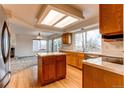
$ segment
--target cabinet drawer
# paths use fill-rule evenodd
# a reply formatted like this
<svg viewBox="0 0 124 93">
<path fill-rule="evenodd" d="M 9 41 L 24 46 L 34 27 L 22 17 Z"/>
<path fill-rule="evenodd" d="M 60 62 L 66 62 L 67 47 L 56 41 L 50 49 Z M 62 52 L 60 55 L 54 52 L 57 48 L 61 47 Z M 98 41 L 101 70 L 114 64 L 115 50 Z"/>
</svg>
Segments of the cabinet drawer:
<svg viewBox="0 0 124 93">
<path fill-rule="evenodd" d="M 51 56 L 46 56 L 48 57 L 42 57 L 42 60 L 43 64 L 49 64 L 56 61 L 55 57 Z"/>
</svg>

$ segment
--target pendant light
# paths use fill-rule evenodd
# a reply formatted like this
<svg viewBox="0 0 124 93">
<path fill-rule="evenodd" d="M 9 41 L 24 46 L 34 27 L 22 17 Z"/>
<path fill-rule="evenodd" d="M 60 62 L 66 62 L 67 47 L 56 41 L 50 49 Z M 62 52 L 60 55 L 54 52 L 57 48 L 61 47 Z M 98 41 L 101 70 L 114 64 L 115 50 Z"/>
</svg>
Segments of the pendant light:
<svg viewBox="0 0 124 93">
<path fill-rule="evenodd" d="M 36 38 L 39 40 L 43 38 L 42 37 L 40 33 L 39 33 Z"/>
</svg>

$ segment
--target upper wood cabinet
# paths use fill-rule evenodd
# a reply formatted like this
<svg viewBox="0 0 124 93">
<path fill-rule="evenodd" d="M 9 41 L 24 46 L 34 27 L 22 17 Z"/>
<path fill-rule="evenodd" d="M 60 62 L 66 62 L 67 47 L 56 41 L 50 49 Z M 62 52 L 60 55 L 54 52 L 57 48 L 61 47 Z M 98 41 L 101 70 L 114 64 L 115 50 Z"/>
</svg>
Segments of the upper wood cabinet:
<svg viewBox="0 0 124 93">
<path fill-rule="evenodd" d="M 71 44 L 72 42 L 72 33 L 64 33 L 62 36 L 62 43 L 65 44 Z"/>
<path fill-rule="evenodd" d="M 123 32 L 123 4 L 102 4 L 99 6 L 100 12 L 100 18 L 99 16 L 100 20 L 100 30 L 101 34 L 105 35 L 109 35 L 122 34 Z"/>
</svg>

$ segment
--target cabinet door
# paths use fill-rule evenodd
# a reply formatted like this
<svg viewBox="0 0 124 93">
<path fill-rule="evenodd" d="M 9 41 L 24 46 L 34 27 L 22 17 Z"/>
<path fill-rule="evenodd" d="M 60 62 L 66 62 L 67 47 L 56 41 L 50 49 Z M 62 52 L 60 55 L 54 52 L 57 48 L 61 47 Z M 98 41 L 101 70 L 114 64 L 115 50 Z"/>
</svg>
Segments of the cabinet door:
<svg viewBox="0 0 124 93">
<path fill-rule="evenodd" d="M 82 69 L 82 62 L 83 58 L 79 56 L 78 59 L 77 63 L 77 67 L 80 69 Z"/>
<path fill-rule="evenodd" d="M 99 10 L 100 8 L 100 32 L 105 35 L 109 35 L 110 33 L 110 35 L 114 34 L 118 34 L 123 33 L 123 4 L 101 4 Z"/>
<path fill-rule="evenodd" d="M 56 77 L 56 65 L 55 58 L 50 56 L 48 57 L 43 57 L 43 62 L 42 69 L 43 81 L 44 83 L 48 83 L 54 81 Z"/>
<path fill-rule="evenodd" d="M 111 72 L 101 69 L 87 65 L 84 64 L 83 67 L 83 87 L 86 88 L 111 88 L 116 87 L 114 88 L 123 87 L 124 86 L 123 83 L 124 85 L 123 76 L 115 73 Z"/>
<path fill-rule="evenodd" d="M 63 55 L 56 58 L 56 79 L 58 79 L 65 78 L 66 72 L 66 57 L 67 56 Z"/>
<path fill-rule="evenodd" d="M 69 52 L 66 57 L 67 64 L 71 64 L 71 54 Z"/>
<path fill-rule="evenodd" d="M 78 59 L 77 63 L 77 67 L 80 69 L 82 69 L 82 65 L 84 57 L 84 54 L 81 53 L 80 55 L 80 53 L 76 55 L 78 56 L 77 59 L 78 57 L 77 61 Z"/>
<path fill-rule="evenodd" d="M 104 76 L 104 83 L 105 87 L 109 87 L 114 88 L 124 87 L 124 80 L 123 82 L 124 78 L 122 75 L 121 75 L 114 73 L 106 71 L 104 71 L 105 75 Z"/>
<path fill-rule="evenodd" d="M 86 88 L 92 88 L 93 86 L 93 76 L 92 69 L 88 66 L 84 64 L 83 67 L 83 87 Z"/>
<path fill-rule="evenodd" d="M 65 37 L 66 36 L 62 35 L 62 42 L 64 45 L 65 41 Z"/>
<path fill-rule="evenodd" d="M 62 35 L 62 43 L 65 44 L 71 44 L 72 42 L 72 34 L 70 33 L 66 33 Z"/>
<path fill-rule="evenodd" d="M 76 66 L 76 57 L 75 53 L 72 53 L 71 58 L 71 65 Z"/>
</svg>

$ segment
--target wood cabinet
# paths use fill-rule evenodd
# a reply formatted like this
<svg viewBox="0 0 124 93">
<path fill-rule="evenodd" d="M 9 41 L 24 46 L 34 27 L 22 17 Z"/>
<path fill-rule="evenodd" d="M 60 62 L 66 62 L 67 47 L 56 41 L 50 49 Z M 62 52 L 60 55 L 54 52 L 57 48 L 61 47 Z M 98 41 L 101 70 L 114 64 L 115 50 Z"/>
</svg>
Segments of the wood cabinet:
<svg viewBox="0 0 124 93">
<path fill-rule="evenodd" d="M 82 53 L 78 53 L 77 56 L 77 67 L 80 69 L 82 69 L 83 62 L 84 56 L 84 54 Z"/>
<path fill-rule="evenodd" d="M 119 34 L 123 34 L 123 4 L 100 4 L 99 8 L 100 10 L 99 14 L 100 12 L 100 18 L 99 16 L 100 20 L 100 30 L 101 34 L 106 35 L 112 35 Z"/>
<path fill-rule="evenodd" d="M 55 55 L 57 56 L 53 55 L 55 56 L 46 56 L 44 57 L 38 56 L 38 78 L 39 84 L 44 85 L 46 85 L 47 84 L 63 78 L 65 78 L 66 74 L 66 55 Z"/>
<path fill-rule="evenodd" d="M 42 68 L 43 73 L 42 78 L 42 82 L 44 83 L 48 83 L 54 81 L 56 77 L 55 78 L 56 72 L 56 66 L 55 57 L 48 56 L 50 57 L 45 58 L 47 57 L 43 57 L 42 59 L 43 63 Z"/>
<path fill-rule="evenodd" d="M 123 76 L 115 73 L 111 72 L 101 69 L 97 68 L 84 64 L 83 67 L 83 87 L 86 88 L 113 88 L 124 87 Z"/>
<path fill-rule="evenodd" d="M 73 52 L 62 51 L 60 52 L 64 52 L 67 53 L 66 60 L 67 64 L 68 64 L 77 68 L 82 69 L 82 62 L 84 58 L 84 54 L 82 53 L 77 52 Z"/>
<path fill-rule="evenodd" d="M 56 78 L 57 80 L 63 78 L 65 78 L 66 74 L 66 61 L 65 56 L 59 56 L 58 58 L 57 56 L 56 63 L 56 72 L 57 70 L 56 74 Z"/>
<path fill-rule="evenodd" d="M 62 43 L 65 44 L 71 44 L 72 42 L 72 33 L 64 33 L 62 36 Z"/>
</svg>

